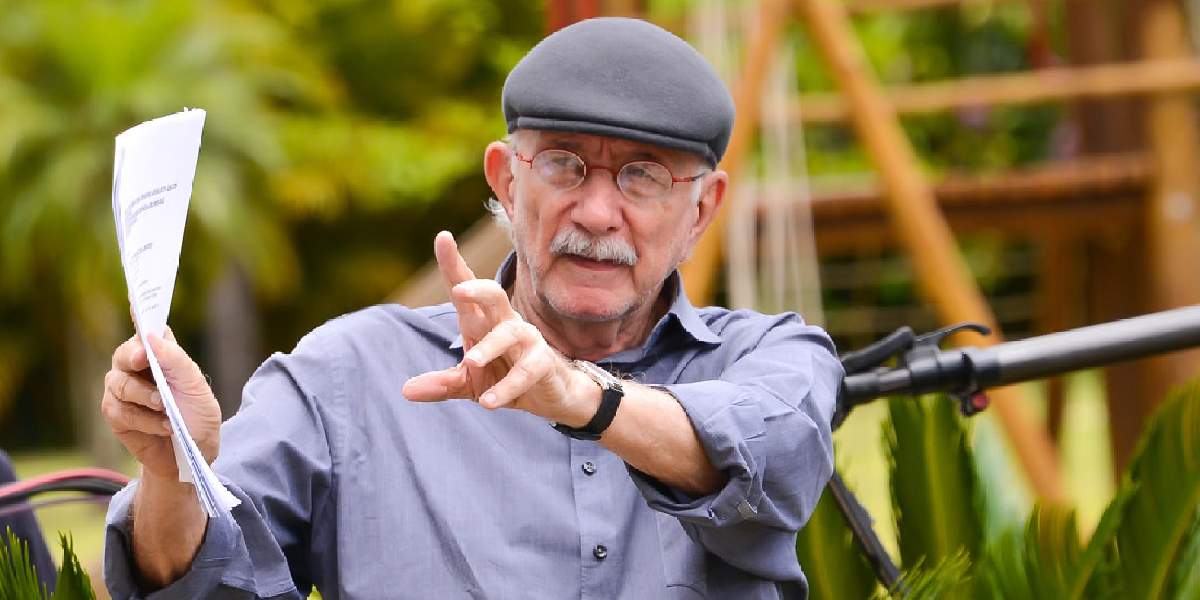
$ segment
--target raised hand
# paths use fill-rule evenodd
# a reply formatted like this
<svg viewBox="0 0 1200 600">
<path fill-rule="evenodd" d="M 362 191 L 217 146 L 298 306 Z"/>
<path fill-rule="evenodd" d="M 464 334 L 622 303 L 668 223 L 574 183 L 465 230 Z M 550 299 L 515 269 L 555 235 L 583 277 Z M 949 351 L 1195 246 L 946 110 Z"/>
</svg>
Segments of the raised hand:
<svg viewBox="0 0 1200 600">
<path fill-rule="evenodd" d="M 170 436 L 171 430 L 160 395 L 150 373 L 148 356 L 139 336 L 135 335 L 114 351 L 111 370 L 105 375 L 105 387 L 102 403 L 102 412 L 113 431 L 131 453 L 150 473 L 165 478 L 178 479 L 178 469 Z M 165 339 L 151 333 L 149 340 L 189 431 L 207 461 L 212 462 L 218 453 L 221 418 L 220 407 L 203 373 L 177 343 L 168 328 Z"/>
<path fill-rule="evenodd" d="M 583 414 L 583 423 L 593 414 L 598 400 L 598 389 L 588 377 L 572 368 L 566 360 L 547 343 L 538 330 L 514 310 L 504 289 L 495 280 L 477 279 L 463 260 L 451 235 L 443 231 L 435 240 L 435 255 L 457 313 L 466 353 L 461 363 L 449 369 L 422 374 L 409 380 L 403 388 L 404 396 L 413 401 L 437 401 L 458 398 L 474 399 L 487 408 L 509 407 L 523 410 L 553 420 L 575 424 Z M 585 403 L 594 396 L 595 400 L 589 408 Z"/>
</svg>

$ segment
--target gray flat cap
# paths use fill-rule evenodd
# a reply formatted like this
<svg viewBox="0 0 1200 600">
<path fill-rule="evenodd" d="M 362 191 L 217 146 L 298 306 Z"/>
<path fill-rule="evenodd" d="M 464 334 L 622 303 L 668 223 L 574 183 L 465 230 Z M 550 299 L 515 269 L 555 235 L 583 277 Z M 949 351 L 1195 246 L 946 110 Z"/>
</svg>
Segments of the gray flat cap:
<svg viewBox="0 0 1200 600">
<path fill-rule="evenodd" d="M 626 139 L 699 155 L 714 165 L 722 158 L 732 132 L 735 110 L 729 91 L 709 63 L 690 44 L 662 28 L 641 20 L 615 17 L 585 20 L 562 29 L 542 40 L 512 69 L 503 88 L 502 103 L 508 130 L 529 129 L 583 133 Z"/>
</svg>

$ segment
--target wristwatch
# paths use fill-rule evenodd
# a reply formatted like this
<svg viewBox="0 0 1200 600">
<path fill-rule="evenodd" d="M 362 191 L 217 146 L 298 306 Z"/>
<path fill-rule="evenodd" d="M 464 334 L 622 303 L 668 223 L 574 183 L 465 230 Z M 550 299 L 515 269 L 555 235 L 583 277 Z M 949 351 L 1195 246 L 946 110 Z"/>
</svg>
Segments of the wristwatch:
<svg viewBox="0 0 1200 600">
<path fill-rule="evenodd" d="M 618 378 L 590 362 L 581 360 L 574 360 L 573 365 L 591 377 L 602 388 L 602 397 L 598 410 L 589 422 L 584 427 L 576 428 L 550 421 L 551 426 L 561 433 L 573 438 L 588 441 L 598 441 L 603 433 L 611 423 L 624 395 L 622 384 Z"/>
</svg>

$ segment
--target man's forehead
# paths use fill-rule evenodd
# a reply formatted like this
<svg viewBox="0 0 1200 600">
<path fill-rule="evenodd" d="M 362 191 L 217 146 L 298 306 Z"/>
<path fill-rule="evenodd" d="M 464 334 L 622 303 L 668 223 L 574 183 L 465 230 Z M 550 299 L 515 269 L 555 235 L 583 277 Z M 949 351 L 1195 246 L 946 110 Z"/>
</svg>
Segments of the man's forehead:
<svg viewBox="0 0 1200 600">
<path fill-rule="evenodd" d="M 685 152 L 624 139 L 590 134 L 550 131 L 536 131 L 530 131 L 535 140 L 535 149 L 558 148 L 577 152 L 590 153 L 608 152 L 620 156 L 629 156 L 641 158 L 652 158 L 661 161 L 679 162 L 701 160 L 701 158 Z"/>
</svg>

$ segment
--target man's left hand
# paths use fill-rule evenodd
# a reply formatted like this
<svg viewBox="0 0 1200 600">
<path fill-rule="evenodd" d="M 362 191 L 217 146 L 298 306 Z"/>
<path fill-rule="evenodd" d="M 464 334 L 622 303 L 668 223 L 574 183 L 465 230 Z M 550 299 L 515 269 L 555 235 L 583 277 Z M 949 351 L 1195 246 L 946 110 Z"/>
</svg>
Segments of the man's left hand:
<svg viewBox="0 0 1200 600">
<path fill-rule="evenodd" d="M 514 310 L 504 289 L 494 280 L 476 278 L 462 257 L 452 236 L 442 231 L 435 240 L 435 255 L 458 316 L 465 354 L 463 361 L 450 369 L 425 373 L 407 381 L 402 392 L 411 401 L 430 401 L 469 398 L 490 409 L 505 407 L 520 409 L 545 418 L 573 425 L 583 425 L 595 411 L 599 401 L 598 387 L 585 375 L 575 369 L 547 343 L 537 328 L 527 322 Z"/>
</svg>

